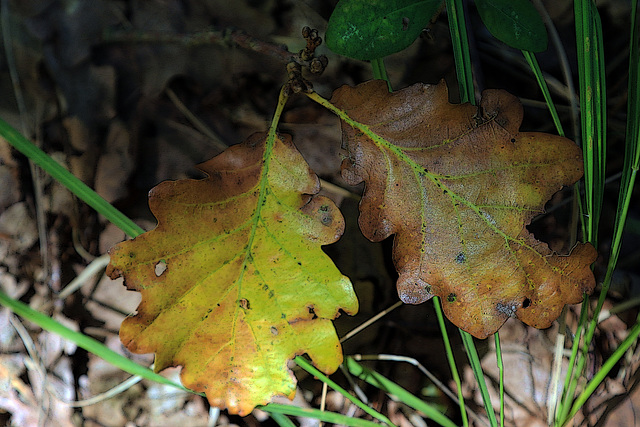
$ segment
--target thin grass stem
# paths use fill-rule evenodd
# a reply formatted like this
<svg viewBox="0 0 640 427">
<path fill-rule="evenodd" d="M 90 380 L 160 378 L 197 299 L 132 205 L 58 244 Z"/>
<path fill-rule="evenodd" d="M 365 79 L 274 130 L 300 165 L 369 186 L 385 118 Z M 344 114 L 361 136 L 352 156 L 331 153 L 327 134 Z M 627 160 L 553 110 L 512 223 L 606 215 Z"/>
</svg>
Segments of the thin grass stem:
<svg viewBox="0 0 640 427">
<path fill-rule="evenodd" d="M 368 360 L 384 361 L 405 362 L 411 364 L 417 368 L 438 388 L 448 397 L 457 404 L 460 404 L 458 397 L 454 394 L 452 390 L 443 383 L 425 367 L 415 359 L 410 357 L 390 354 L 383 354 L 367 355 L 356 354 L 349 356 L 357 361 Z M 471 409 L 467 408 L 467 412 L 474 421 L 479 425 L 481 424 L 488 425 L 487 420 L 482 419 L 475 413 Z"/>
<path fill-rule="evenodd" d="M 277 413 L 270 413 L 270 416 L 279 426 L 284 427 L 295 427 L 295 425 L 285 414 L 279 413 L 275 412 Z"/>
<path fill-rule="evenodd" d="M 438 410 L 431 405 L 415 396 L 397 384 L 378 373 L 362 366 L 349 356 L 345 361 L 347 368 L 351 374 L 386 392 L 396 400 L 405 404 L 418 411 L 422 412 L 428 417 L 442 426 L 449 427 L 455 427 L 455 424 Z"/>
<path fill-rule="evenodd" d="M 271 414 L 285 414 L 290 416 L 310 418 L 316 419 L 320 421 L 341 425 L 357 427 L 380 427 L 380 423 L 369 421 L 361 418 L 357 418 L 331 412 L 324 412 L 317 409 L 300 407 L 291 405 L 279 404 L 272 403 L 268 405 L 259 408 Z"/>
<path fill-rule="evenodd" d="M 579 366 L 579 359 L 578 354 L 583 333 L 587 319 L 588 307 L 588 299 L 585 297 L 580 314 L 576 334 L 573 339 L 572 349 L 568 364 L 568 369 L 563 386 L 563 395 L 559 402 L 556 412 L 556 426 L 557 421 L 566 417 L 570 408 L 578 381 L 585 366 Z"/>
<path fill-rule="evenodd" d="M 563 420 L 562 425 L 566 425 L 577 413 L 591 395 L 595 392 L 596 388 L 600 385 L 607 375 L 614 367 L 624 355 L 627 350 L 636 342 L 640 333 L 640 319 L 638 319 L 634 327 L 629 331 L 627 336 L 609 358 L 604 363 L 601 369 L 596 374 L 591 381 L 590 380 L 578 396 L 572 406 L 569 415 Z"/>
<path fill-rule="evenodd" d="M 587 357 L 586 352 L 595 332 L 601 310 L 605 300 L 618 259 L 622 242 L 622 233 L 625 225 L 633 191 L 636 177 L 640 164 L 640 125 L 637 120 L 640 109 L 640 89 L 637 83 L 640 76 L 640 21 L 638 17 L 638 1 L 634 0 L 632 4 L 632 20 L 630 49 L 626 141 L 625 142 L 625 156 L 617 209 L 608 264 L 602 287 L 595 310 L 586 335 L 582 356 L 577 362 L 580 367 L 586 363 Z M 571 406 L 571 411 L 565 406 L 561 419 L 563 424 L 567 422 L 573 417 L 619 359 L 635 340 L 640 332 L 640 328 L 637 322 L 626 338 L 589 383 Z M 599 21 L 595 16 L 595 29 L 599 29 Z M 604 73 L 600 66 L 599 72 Z M 597 11 L 590 10 L 597 15 Z"/>
<path fill-rule="evenodd" d="M 374 79 L 383 80 L 387 82 L 389 92 L 393 92 L 392 86 L 388 76 L 384 62 L 384 58 L 377 58 L 371 60 L 373 75 Z"/>
<path fill-rule="evenodd" d="M 581 136 L 584 158 L 585 180 L 585 218 L 587 225 L 585 239 L 597 247 L 598 235 L 598 226 L 602 205 L 604 189 L 606 154 L 605 148 L 606 140 L 605 136 L 606 124 L 606 98 L 604 64 L 602 41 L 602 28 L 597 8 L 592 0 L 576 0 L 574 4 L 580 90 Z"/>
<path fill-rule="evenodd" d="M 460 103 L 470 102 L 475 105 L 476 103 L 474 87 L 470 52 L 467 29 L 462 0 L 447 0 L 445 1 L 452 44 L 457 77 L 460 93 Z"/>
<path fill-rule="evenodd" d="M 573 135 L 577 138 L 580 131 L 578 122 L 579 122 L 578 102 L 575 89 L 574 81 L 568 57 L 557 30 L 550 16 L 541 0 L 533 0 L 533 4 L 537 9 L 541 16 L 549 33 L 550 41 L 557 53 L 557 57 L 564 79 L 566 87 L 564 94 L 570 104 L 571 114 L 571 124 Z"/>
<path fill-rule="evenodd" d="M 502 353 L 500 341 L 499 332 L 496 332 L 494 335 L 496 354 L 496 358 L 499 375 L 499 385 L 500 407 L 500 426 L 504 427 L 505 418 L 504 407 L 504 366 L 502 357 Z"/>
<path fill-rule="evenodd" d="M 333 389 L 337 391 L 363 411 L 382 422 L 390 426 L 394 425 L 387 417 L 371 408 L 357 398 L 353 396 L 347 391 L 341 387 L 312 365 L 307 360 L 300 356 L 297 356 L 294 360 L 300 367 L 326 384 Z"/>
<path fill-rule="evenodd" d="M 548 86 L 534 54 L 528 51 L 522 51 L 523 55 L 530 67 L 542 92 L 547 105 L 559 135 L 561 136 L 565 136 L 565 134 L 555 105 L 552 99 Z"/>
<path fill-rule="evenodd" d="M 341 343 L 343 343 L 371 325 L 383 317 L 403 304 L 402 301 L 398 301 L 388 308 L 380 312 L 374 316 L 353 329 L 346 334 L 340 340 Z"/>
<path fill-rule="evenodd" d="M 452 377 L 456 385 L 458 396 L 458 402 L 460 409 L 462 420 L 465 427 L 469 426 L 468 417 L 464 401 L 464 397 L 462 394 L 462 386 L 449 338 L 443 314 L 439 297 L 435 296 L 432 298 L 435 310 L 442 336 L 448 363 L 451 370 Z"/>
<path fill-rule="evenodd" d="M 473 372 L 477 382 L 491 427 L 497 427 L 497 422 L 486 383 L 480 360 L 472 336 L 461 329 L 459 329 L 462 339 L 463 344 L 467 353 L 471 368 Z M 502 395 L 500 400 L 503 400 Z"/>
<path fill-rule="evenodd" d="M 606 146 L 605 132 L 606 128 L 606 93 L 602 36 L 602 27 L 597 9 L 592 0 L 575 0 L 574 6 L 580 92 L 581 132 L 581 143 L 583 150 L 585 192 L 582 205 L 583 233 L 585 239 L 597 247 L 599 223 L 602 206 L 605 182 Z M 604 284 L 597 305 L 590 322 L 580 323 L 577 335 L 582 334 L 582 329 L 586 328 L 581 350 L 574 359 L 579 340 L 574 341 L 570 363 L 570 374 L 568 374 L 562 401 L 558 409 L 559 418 L 556 418 L 556 424 L 567 422 L 577 387 L 589 356 L 588 354 L 597 325 L 598 314 L 604 302 L 608 285 Z M 589 307 L 588 301 L 585 297 L 580 318 L 583 319 Z"/>
<path fill-rule="evenodd" d="M 77 401 L 69 402 L 64 402 L 71 407 L 76 407 L 76 408 L 89 406 L 94 405 L 112 398 L 124 392 L 129 389 L 136 384 L 140 382 L 143 378 L 140 376 L 135 375 L 130 377 L 119 384 L 106 391 L 99 394 L 86 399 Z"/>
</svg>

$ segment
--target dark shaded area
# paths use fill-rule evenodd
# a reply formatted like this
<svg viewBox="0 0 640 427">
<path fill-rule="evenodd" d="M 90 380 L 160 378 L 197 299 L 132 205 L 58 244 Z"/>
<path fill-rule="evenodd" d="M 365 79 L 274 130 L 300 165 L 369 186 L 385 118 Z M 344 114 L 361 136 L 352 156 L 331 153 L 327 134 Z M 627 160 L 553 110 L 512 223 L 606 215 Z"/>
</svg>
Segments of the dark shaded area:
<svg viewBox="0 0 640 427">
<path fill-rule="evenodd" d="M 284 44 L 294 54 L 305 46 L 300 33 L 303 26 L 317 28 L 322 36 L 335 1 L 249 0 L 230 1 L 208 0 L 116 1 L 4 0 L 2 54 L 0 58 L 0 116 L 42 147 L 124 213 L 151 228 L 154 220 L 147 207 L 147 191 L 163 180 L 203 176 L 193 167 L 257 131 L 265 130 L 274 111 L 280 86 L 287 80 L 286 63 L 271 53 L 245 49 L 223 40 L 213 43 L 196 43 L 188 36 L 199 32 L 238 29 L 276 47 Z M 94 306 L 110 307 L 96 296 L 99 285 L 61 301 L 54 297 L 86 265 L 124 237 L 109 229 L 104 220 L 44 176 L 37 178 L 45 197 L 34 194 L 34 178 L 24 157 L 5 149 L 0 151 L 1 181 L 0 216 L 15 205 L 23 203 L 31 221 L 28 227 L 35 234 L 35 219 L 39 211 L 48 229 L 48 253 L 42 253 L 35 236 L 19 230 L 28 243 L 23 246 L 7 243 L 0 255 L 0 279 L 28 283 L 18 298 L 71 320 L 82 331 L 104 342 L 115 337 L 113 326 L 93 317 Z M 392 240 L 376 244 L 366 241 L 357 228 L 359 188 L 347 187 L 340 176 L 340 132 L 337 118 L 302 96 L 290 100 L 279 129 L 294 136 L 295 143 L 318 176 L 343 190 L 324 190 L 339 203 L 348 227 L 341 241 L 324 249 L 353 282 L 362 308 L 356 317 L 341 316 L 335 323 L 340 336 L 396 302 L 395 277 L 391 256 Z M 599 2 L 603 22 L 608 90 L 608 183 L 601 227 L 600 254 L 608 254 L 622 166 L 626 107 L 629 7 L 626 2 Z M 401 306 L 344 344 L 345 354 L 398 354 L 414 358 L 450 387 L 451 375 L 431 302 L 416 306 Z M 525 109 L 523 129 L 556 133 L 535 80 L 520 53 L 496 41 L 483 27 L 473 6 L 468 5 L 477 89 L 504 88 L 522 99 Z M 385 59 L 394 89 L 420 82 L 435 84 L 443 78 L 448 84 L 452 103 L 459 98 L 446 16 L 442 14 L 409 49 Z M 640 233 L 640 205 L 630 208 L 623 249 L 608 306 L 640 296 L 640 253 L 634 243 Z M 529 228 L 540 239 L 562 254 L 569 252 L 575 214 L 571 189 L 564 189 L 548 204 L 548 214 L 537 218 Z M 370 64 L 339 57 L 322 46 L 317 50 L 329 57 L 329 65 L 320 77 L 309 77 L 316 90 L 325 97 L 342 84 L 356 84 L 371 78 Z M 431 382 L 410 364 L 378 362 L 369 365 L 422 398 L 438 404 L 458 423 L 456 406 L 440 392 L 431 392 Z M 576 139 L 558 50 L 552 45 L 537 57 L 541 67 L 553 82 L 552 91 L 567 136 Z M 558 30 L 576 87 L 577 78 L 571 3 L 547 1 L 547 9 Z M 616 323 L 599 331 L 593 369 L 613 352 L 625 333 L 625 326 L 634 324 L 637 308 L 614 315 Z M 524 328 L 502 338 L 511 354 L 528 351 L 532 342 L 552 352 L 554 331 L 540 331 Z M 465 395 L 471 408 L 480 413 L 484 410 L 472 400 L 477 387 L 464 364 L 465 358 L 457 329 L 449 327 L 460 372 L 464 372 Z M 91 356 L 79 349 L 70 362 L 75 394 L 68 399 L 78 399 L 82 385 L 92 365 Z M 135 423 L 149 414 L 131 402 L 146 396 L 135 387 L 125 395 L 126 405 L 117 407 L 121 417 Z M 391 412 L 405 422 L 410 411 L 398 409 L 379 389 L 361 385 L 378 410 Z M 58 425 L 110 425 L 101 413 L 78 409 Z M 303 398 L 313 407 L 319 406 L 322 384 L 298 371 Z M 595 395 L 610 404 L 588 406 L 610 417 L 624 392 Z M 221 422 L 249 425 L 271 423 L 253 415 L 247 418 L 223 417 Z M 10 345 L 0 344 L 3 355 L 26 353 L 17 338 Z M 208 407 L 197 395 L 185 401 L 179 412 L 192 405 L 206 414 Z M 527 416 L 545 420 L 546 412 L 537 401 L 538 409 L 526 407 Z M 489 340 L 477 343 L 482 356 L 493 351 Z M 635 374 L 627 372 L 623 382 L 637 390 Z M 339 402 L 328 409 L 349 413 L 349 404 Z M 103 392 L 121 379 L 113 377 L 97 388 Z M 10 424 L 11 414 L 0 409 L 0 424 Z M 516 400 L 533 400 L 525 386 Z M 339 372 L 334 379 L 348 389 L 348 380 Z M 10 71 L 18 77 L 19 92 L 14 91 Z M 145 40 L 117 39 L 123 34 L 136 35 Z M 121 317 L 127 310 L 113 306 L 108 309 Z M 600 273 L 606 263 L 603 255 L 595 267 Z M 1 231 L 0 241 L 9 242 L 13 237 Z M 525 368 L 535 377 L 535 360 Z M 455 262 L 465 263 L 465 253 L 459 253 Z M 570 309 L 569 324 L 578 316 Z M 22 374 L 25 384 L 36 380 Z"/>
</svg>

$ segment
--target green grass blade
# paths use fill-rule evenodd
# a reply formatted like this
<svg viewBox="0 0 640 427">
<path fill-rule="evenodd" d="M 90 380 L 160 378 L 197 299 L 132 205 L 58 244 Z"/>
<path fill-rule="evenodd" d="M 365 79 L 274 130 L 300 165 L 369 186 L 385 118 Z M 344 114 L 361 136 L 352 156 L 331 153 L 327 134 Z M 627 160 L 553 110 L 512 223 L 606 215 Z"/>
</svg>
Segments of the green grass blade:
<svg viewBox="0 0 640 427">
<path fill-rule="evenodd" d="M 622 233 L 624 228 L 637 174 L 640 164 L 640 125 L 638 121 L 640 110 L 640 88 L 637 83 L 640 76 L 640 22 L 638 16 L 637 0 L 634 0 L 632 5 L 632 21 L 630 51 L 627 116 L 627 123 L 625 149 L 625 156 L 616 216 L 608 264 L 599 299 L 587 332 L 583 353 L 578 362 L 578 367 L 582 367 L 586 363 L 587 357 L 586 351 L 596 329 L 598 317 L 604 303 L 619 256 L 622 240 Z M 572 406 L 569 414 L 569 408 L 565 406 L 561 419 L 563 423 L 568 422 L 604 378 L 614 364 L 624 352 L 621 348 L 632 344 L 626 341 L 632 336 L 631 331 L 628 337 L 605 363 L 602 368 L 579 396 Z M 637 337 L 636 325 L 632 330 Z"/>
<path fill-rule="evenodd" d="M 638 120 L 640 109 L 640 91 L 638 87 L 640 52 L 640 23 L 638 19 L 638 2 L 634 0 L 632 9 L 630 50 L 629 57 L 629 77 L 627 115 L 627 123 L 625 143 L 625 155 L 616 214 L 608 263 L 597 304 L 586 335 L 583 353 L 584 362 L 580 359 L 578 363 L 586 364 L 587 350 L 595 332 L 600 312 L 605 301 L 622 246 L 622 235 L 627 218 L 636 178 L 640 164 L 640 126 Z"/>
<path fill-rule="evenodd" d="M 632 329 L 628 331 L 628 335 L 614 352 L 604 363 L 601 369 L 596 374 L 592 380 L 588 383 L 576 399 L 567 418 L 563 420 L 561 425 L 565 425 L 574 417 L 590 396 L 594 393 L 596 389 L 619 361 L 630 347 L 635 343 L 640 333 L 640 321 L 638 321 Z"/>
<path fill-rule="evenodd" d="M 462 339 L 470 364 L 478 385 L 491 427 L 497 427 L 497 422 L 486 383 L 478 354 L 472 336 L 468 333 L 460 329 L 460 332 Z"/>
<path fill-rule="evenodd" d="M 123 214 L 81 181 L 55 161 L 43 151 L 33 144 L 7 123 L 0 118 L 0 134 L 15 148 L 52 176 L 56 180 L 65 186 L 75 195 L 101 214 L 131 237 L 144 233 L 144 230 Z"/>
<path fill-rule="evenodd" d="M 386 81 L 388 86 L 389 92 L 393 92 L 390 80 L 389 80 L 388 76 L 384 62 L 384 58 L 379 58 L 371 60 L 374 80 L 375 79 L 382 80 Z"/>
<path fill-rule="evenodd" d="M 463 423 L 463 426 L 467 427 L 469 425 L 467 412 L 462 393 L 462 387 L 455 360 L 447 331 L 439 297 L 435 296 L 432 298 L 442 336 L 448 363 L 451 370 L 452 377 L 456 385 L 458 396 L 460 410 Z"/>
<path fill-rule="evenodd" d="M 424 414 L 428 417 L 442 426 L 449 427 L 455 427 L 455 425 L 451 420 L 427 403 L 415 396 L 405 389 L 380 374 L 361 365 L 352 358 L 348 356 L 345 360 L 345 364 L 348 370 L 351 374 L 397 398 L 397 400 Z"/>
<path fill-rule="evenodd" d="M 535 56 L 532 52 L 526 51 L 522 51 L 523 55 L 530 67 L 542 92 L 555 126 L 560 136 L 565 136 L 563 128 L 558 115 L 556 107 L 553 101 L 548 87 Z"/>
<path fill-rule="evenodd" d="M 476 105 L 471 62 L 466 22 L 465 20 L 462 0 L 445 0 L 452 43 L 457 76 L 460 92 L 460 103 L 469 102 Z"/>
<path fill-rule="evenodd" d="M 290 416 L 311 418 L 330 423 L 357 427 L 380 427 L 379 423 L 335 413 L 322 411 L 316 409 L 299 407 L 290 405 L 278 404 L 271 404 L 259 408 L 272 414 L 285 414 Z"/>
<path fill-rule="evenodd" d="M 584 238 L 597 247 L 598 237 L 598 227 L 602 205 L 605 181 L 606 147 L 606 98 L 602 28 L 597 8 L 591 0 L 575 0 L 574 5 L 579 77 L 580 85 L 581 143 L 583 149 L 585 192 L 582 205 Z M 565 390 L 558 412 L 559 416 L 555 422 L 566 420 L 571 409 L 580 374 L 582 375 L 588 359 L 588 351 L 596 329 L 598 316 L 606 295 L 606 283 L 602 289 L 597 306 L 589 323 L 581 323 L 577 332 L 578 336 L 583 333 L 581 328 L 586 328 L 581 350 L 578 354 L 574 369 L 565 382 L 568 386 Z M 588 309 L 588 304 L 583 303 L 581 319 Z M 575 338 L 573 351 L 579 343 L 579 337 Z"/>
<path fill-rule="evenodd" d="M 295 427 L 295 425 L 285 414 L 279 413 L 275 412 L 277 413 L 270 413 L 270 416 L 279 426 L 284 427 Z"/>
<path fill-rule="evenodd" d="M 103 359 L 114 366 L 124 371 L 158 383 L 171 386 L 190 393 L 195 393 L 181 385 L 115 352 L 96 340 L 81 333 L 70 329 L 51 318 L 31 308 L 27 305 L 8 296 L 0 290 L 0 304 L 6 306 L 16 314 L 48 331 L 55 333 Z M 272 414 L 284 414 L 292 416 L 303 416 L 337 424 L 361 427 L 379 426 L 379 424 L 364 420 L 333 413 L 287 405 L 270 404 L 259 408 Z M 196 393 L 203 396 L 203 393 Z"/>
<path fill-rule="evenodd" d="M 605 148 L 606 140 L 605 136 L 606 126 L 606 97 L 603 48 L 602 43 L 602 28 L 597 8 L 592 0 L 575 0 L 574 5 L 574 11 L 576 19 L 576 34 L 579 78 L 580 86 L 581 138 L 583 150 L 585 171 L 585 217 L 587 234 L 586 239 L 597 247 L 598 227 L 602 205 L 604 190 L 606 155 Z"/>
<path fill-rule="evenodd" d="M 505 416 L 504 411 L 504 368 L 500 341 L 499 332 L 496 332 L 494 335 L 496 354 L 497 365 L 499 373 L 499 385 L 500 407 L 500 426 L 504 427 Z"/>
<path fill-rule="evenodd" d="M 589 303 L 587 298 L 585 298 L 582 305 L 576 335 L 574 336 L 571 355 L 569 361 L 568 368 L 563 387 L 563 394 L 558 403 L 556 421 L 563 419 L 566 417 L 570 409 L 577 384 L 584 368 L 584 364 L 578 356 L 583 331 L 586 323 Z"/>
<path fill-rule="evenodd" d="M 347 391 L 341 387 L 312 365 L 305 359 L 298 355 L 295 359 L 296 364 L 312 375 L 316 377 L 333 389 L 337 391 L 369 415 L 390 426 L 394 425 L 387 417 L 371 408 L 357 398 L 353 396 Z"/>
<path fill-rule="evenodd" d="M 36 324 L 47 331 L 55 333 L 84 349 L 96 355 L 120 369 L 133 375 L 137 375 L 146 379 L 193 393 L 194 392 L 179 384 L 174 382 L 135 362 L 115 352 L 96 340 L 81 333 L 72 330 L 68 328 L 46 315 L 34 310 L 27 305 L 19 301 L 13 299 L 0 291 L 0 304 L 4 305 L 18 315 Z"/>
</svg>

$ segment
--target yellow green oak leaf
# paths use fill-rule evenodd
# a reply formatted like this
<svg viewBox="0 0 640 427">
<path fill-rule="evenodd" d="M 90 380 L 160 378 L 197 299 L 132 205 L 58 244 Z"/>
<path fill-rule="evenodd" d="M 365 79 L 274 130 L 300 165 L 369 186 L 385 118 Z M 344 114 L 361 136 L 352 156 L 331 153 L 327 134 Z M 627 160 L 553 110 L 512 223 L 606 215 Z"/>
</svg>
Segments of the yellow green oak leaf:
<svg viewBox="0 0 640 427">
<path fill-rule="evenodd" d="M 339 309 L 353 315 L 359 306 L 350 282 L 324 253 L 320 246 L 335 242 L 343 233 L 344 219 L 331 199 L 318 195 L 319 181 L 286 135 L 268 135 L 263 133 L 254 135 L 198 167 L 208 175 L 206 179 L 169 181 L 159 184 L 149 194 L 149 205 L 158 222 L 156 229 L 113 247 L 107 273 L 111 278 L 124 277 L 127 288 L 142 293 L 142 299 L 136 314 L 123 322 L 120 333 L 122 343 L 134 353 L 156 353 L 155 371 L 171 366 L 182 366 L 181 379 L 186 388 L 205 393 L 211 405 L 242 415 L 250 413 L 256 405 L 267 404 L 275 395 L 294 396 L 297 381 L 286 365 L 293 357 L 306 353 L 320 370 L 326 373 L 333 373 L 342 361 L 342 349 L 331 320 L 339 316 Z"/>
</svg>

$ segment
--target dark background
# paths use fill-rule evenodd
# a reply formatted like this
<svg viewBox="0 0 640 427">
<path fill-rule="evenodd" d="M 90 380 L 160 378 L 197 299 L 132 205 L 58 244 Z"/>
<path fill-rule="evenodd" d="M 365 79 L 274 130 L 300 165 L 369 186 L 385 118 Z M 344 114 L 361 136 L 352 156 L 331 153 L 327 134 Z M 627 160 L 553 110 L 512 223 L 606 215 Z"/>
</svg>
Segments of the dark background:
<svg viewBox="0 0 640 427">
<path fill-rule="evenodd" d="M 193 167 L 269 125 L 280 87 L 286 80 L 285 63 L 271 55 L 253 52 L 231 43 L 189 44 L 187 35 L 208 30 L 240 29 L 265 42 L 285 45 L 294 53 L 306 44 L 300 35 L 303 25 L 318 29 L 322 37 L 335 2 L 270 0 L 19 1 L 1 0 L 0 115 L 125 213 L 149 230 L 155 224 L 146 202 L 146 192 L 163 180 L 203 176 Z M 140 297 L 105 278 L 93 277 L 75 294 L 61 301 L 54 296 L 88 264 L 125 236 L 43 173 L 32 173 L 27 160 L 0 141 L 0 284 L 7 293 L 122 351 L 117 336 L 119 321 L 136 307 Z M 128 376 L 92 356 L 29 324 L 25 325 L 39 355 L 30 354 L 2 309 L 0 377 L 13 385 L 0 393 L 0 423 L 30 425 L 46 418 L 46 425 L 118 426 L 123 425 L 206 425 L 207 401 L 144 382 L 100 404 L 74 409 L 61 402 L 84 398 L 105 391 Z M 361 188 L 348 187 L 340 178 L 340 131 L 338 119 L 301 95 L 289 101 L 279 129 L 290 134 L 312 169 L 330 185 L 323 190 L 340 205 L 348 225 L 342 240 L 325 249 L 354 283 L 362 307 L 357 317 L 342 316 L 335 322 L 340 336 L 397 301 L 395 273 L 390 260 L 391 240 L 376 245 L 365 240 L 357 230 L 357 204 Z M 603 24 L 608 96 L 608 176 L 600 238 L 598 272 L 605 263 L 616 207 L 624 140 L 630 13 L 629 1 L 598 1 Z M 508 413 L 516 426 L 546 425 L 546 406 L 557 326 L 541 332 L 510 320 L 501 333 L 507 375 Z M 450 373 L 431 302 L 418 306 L 402 306 L 343 345 L 346 354 L 396 354 L 414 358 L 450 386 Z M 468 5 L 476 88 L 503 88 L 520 97 L 526 110 L 522 130 L 556 132 L 537 85 L 520 52 L 495 40 L 482 25 L 472 4 Z M 446 16 L 442 14 L 410 48 L 385 60 L 395 90 L 417 82 L 434 84 L 445 78 L 452 102 L 458 102 L 457 85 Z M 635 370 L 639 359 L 635 353 L 615 370 L 587 406 L 602 425 L 635 425 Z M 638 296 L 639 281 L 637 240 L 640 229 L 638 203 L 631 206 L 623 253 L 606 308 Z M 568 252 L 572 191 L 563 191 L 549 205 L 550 214 L 536 220 L 529 229 L 559 252 Z M 372 78 L 370 64 L 337 56 L 321 45 L 317 52 L 328 55 L 329 65 L 322 77 L 309 77 L 317 91 L 325 97 L 342 84 L 357 84 Z M 417 395 L 441 405 L 454 420 L 458 410 L 414 366 L 398 362 L 379 362 L 371 366 Z M 567 136 L 576 139 L 558 50 L 552 45 L 537 57 L 549 80 Z M 603 321 L 592 350 L 592 373 L 623 338 L 636 313 L 633 309 Z M 577 89 L 577 79 L 572 2 L 548 1 L 544 4 L 556 27 Z M 377 390 L 363 385 L 374 407 L 388 414 L 395 423 L 407 423 L 416 415 Z M 468 402 L 479 413 L 476 386 L 465 361 L 456 329 L 450 328 Z M 322 384 L 300 372 L 300 399 L 318 408 Z M 496 374 L 492 340 L 477 342 L 489 376 Z M 218 422 L 254 425 L 266 420 L 258 413 L 244 419 L 223 414 Z M 341 396 L 329 393 L 329 409 L 349 413 L 351 409 Z M 568 327 L 574 327 L 578 307 L 569 309 Z M 177 41 L 165 42 L 161 36 L 175 34 Z M 45 235 L 38 240 L 38 217 Z M 340 372 L 335 380 L 350 388 Z M 117 39 L 124 33 L 133 34 L 128 40 Z M 131 40 L 145 36 L 145 42 Z"/>
</svg>

